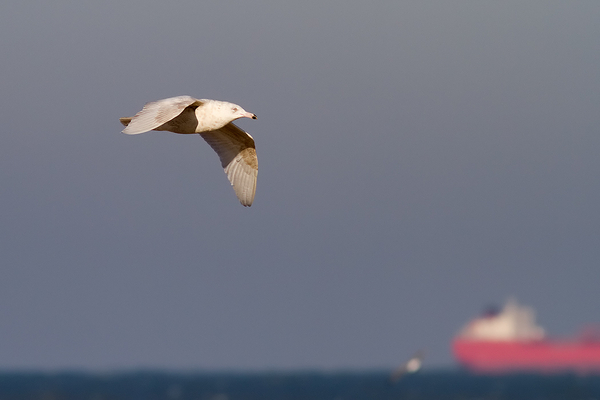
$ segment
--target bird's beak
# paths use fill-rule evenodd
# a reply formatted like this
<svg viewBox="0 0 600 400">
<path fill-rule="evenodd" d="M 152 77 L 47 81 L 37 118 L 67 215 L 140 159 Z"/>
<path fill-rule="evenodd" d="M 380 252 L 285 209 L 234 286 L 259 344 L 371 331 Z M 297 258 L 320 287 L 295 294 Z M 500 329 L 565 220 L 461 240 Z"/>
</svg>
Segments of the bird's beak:
<svg viewBox="0 0 600 400">
<path fill-rule="evenodd" d="M 257 116 L 254 114 L 253 113 L 251 118 L 253 119 L 257 119 Z"/>
</svg>

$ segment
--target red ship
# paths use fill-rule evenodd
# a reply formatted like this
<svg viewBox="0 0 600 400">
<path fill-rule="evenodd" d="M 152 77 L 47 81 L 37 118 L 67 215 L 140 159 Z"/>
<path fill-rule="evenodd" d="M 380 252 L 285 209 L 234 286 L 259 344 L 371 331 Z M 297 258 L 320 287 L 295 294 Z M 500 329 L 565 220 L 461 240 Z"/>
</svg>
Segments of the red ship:
<svg viewBox="0 0 600 400">
<path fill-rule="evenodd" d="M 491 374 L 517 372 L 548 373 L 571 372 L 588 374 L 593 373 L 600 373 L 600 336 L 592 331 L 576 339 L 553 340 L 546 338 L 544 329 L 536 324 L 533 310 L 528 307 L 519 306 L 514 300 L 509 300 L 501 312 L 488 312 L 468 323 L 454 339 L 452 345 L 454 355 L 461 365 L 473 372 Z"/>
</svg>

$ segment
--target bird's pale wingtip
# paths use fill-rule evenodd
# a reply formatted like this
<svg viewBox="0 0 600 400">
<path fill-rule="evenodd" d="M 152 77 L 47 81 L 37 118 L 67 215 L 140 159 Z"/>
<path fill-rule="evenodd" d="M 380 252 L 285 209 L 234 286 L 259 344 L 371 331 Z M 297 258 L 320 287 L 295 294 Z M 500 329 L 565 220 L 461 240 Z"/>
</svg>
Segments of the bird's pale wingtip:
<svg viewBox="0 0 600 400">
<path fill-rule="evenodd" d="M 142 132 L 137 131 L 133 131 L 131 125 L 130 127 L 131 120 L 132 122 L 133 117 L 122 117 L 124 118 L 119 118 L 119 122 L 126 127 L 120 132 L 131 135 L 140 133 Z"/>
<path fill-rule="evenodd" d="M 127 125 L 122 131 L 122 133 L 130 135 L 136 135 L 138 134 L 147 132 L 147 130 L 133 129 L 131 125 Z"/>
</svg>

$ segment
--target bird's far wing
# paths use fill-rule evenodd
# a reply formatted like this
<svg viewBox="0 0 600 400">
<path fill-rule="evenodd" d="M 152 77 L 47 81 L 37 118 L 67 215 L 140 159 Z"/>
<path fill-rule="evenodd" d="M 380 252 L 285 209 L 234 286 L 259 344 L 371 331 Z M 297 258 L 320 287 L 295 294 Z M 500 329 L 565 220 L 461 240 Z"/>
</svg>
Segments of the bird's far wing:
<svg viewBox="0 0 600 400">
<path fill-rule="evenodd" d="M 137 113 L 122 132 L 128 134 L 138 134 L 152 130 L 171 120 L 181 114 L 186 107 L 194 105 L 199 106 L 203 103 L 199 100 L 189 96 L 179 96 L 146 103 L 142 110 Z"/>
<path fill-rule="evenodd" d="M 219 156 L 223 168 L 228 177 L 241 204 L 245 206 L 250 206 L 254 200 L 257 180 L 258 166 L 254 140 L 249 134 L 242 130 L 232 123 L 229 123 L 221 129 L 200 134 Z"/>
</svg>

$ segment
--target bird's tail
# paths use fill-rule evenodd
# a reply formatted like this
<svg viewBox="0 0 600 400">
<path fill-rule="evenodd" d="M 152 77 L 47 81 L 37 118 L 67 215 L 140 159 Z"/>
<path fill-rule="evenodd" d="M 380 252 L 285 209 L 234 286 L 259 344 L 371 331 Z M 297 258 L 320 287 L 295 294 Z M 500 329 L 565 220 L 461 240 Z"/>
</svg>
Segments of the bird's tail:
<svg viewBox="0 0 600 400">
<path fill-rule="evenodd" d="M 120 122 L 125 126 L 128 126 L 132 119 L 132 117 L 122 117 L 124 118 L 119 118 Z"/>
</svg>

